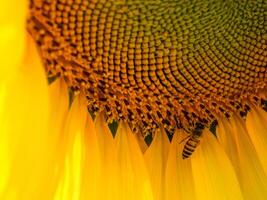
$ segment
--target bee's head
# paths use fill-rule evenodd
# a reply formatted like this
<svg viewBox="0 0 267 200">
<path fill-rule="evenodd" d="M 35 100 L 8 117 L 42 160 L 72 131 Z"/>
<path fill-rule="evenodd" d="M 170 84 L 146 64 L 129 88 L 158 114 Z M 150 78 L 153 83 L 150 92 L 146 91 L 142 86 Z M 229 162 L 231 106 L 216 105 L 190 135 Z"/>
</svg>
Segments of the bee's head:
<svg viewBox="0 0 267 200">
<path fill-rule="evenodd" d="M 205 127 L 202 123 L 198 122 L 196 122 L 195 127 L 195 129 L 199 130 L 203 130 Z"/>
</svg>

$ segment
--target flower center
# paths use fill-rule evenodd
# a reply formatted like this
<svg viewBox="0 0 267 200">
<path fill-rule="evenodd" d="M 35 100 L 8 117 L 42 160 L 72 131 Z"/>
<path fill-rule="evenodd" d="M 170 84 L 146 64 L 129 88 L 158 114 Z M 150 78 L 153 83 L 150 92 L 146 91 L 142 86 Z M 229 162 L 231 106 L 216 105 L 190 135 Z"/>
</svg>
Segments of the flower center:
<svg viewBox="0 0 267 200">
<path fill-rule="evenodd" d="M 198 122 L 208 127 L 221 115 L 228 117 L 233 113 L 238 113 L 244 117 L 249 109 L 249 104 L 261 104 L 266 97 L 262 93 L 266 91 L 267 69 L 267 33 L 266 14 L 263 2 L 249 2 L 243 3 L 229 0 L 197 1 L 148 1 L 94 0 L 54 0 L 41 2 L 36 0 L 31 3 L 28 24 L 28 28 L 38 45 L 49 77 L 59 76 L 64 77 L 70 87 L 85 94 L 88 100 L 89 109 L 95 112 L 105 111 L 109 119 L 126 120 L 133 129 L 145 134 L 161 126 L 169 130 L 180 128 L 192 131 Z"/>
</svg>

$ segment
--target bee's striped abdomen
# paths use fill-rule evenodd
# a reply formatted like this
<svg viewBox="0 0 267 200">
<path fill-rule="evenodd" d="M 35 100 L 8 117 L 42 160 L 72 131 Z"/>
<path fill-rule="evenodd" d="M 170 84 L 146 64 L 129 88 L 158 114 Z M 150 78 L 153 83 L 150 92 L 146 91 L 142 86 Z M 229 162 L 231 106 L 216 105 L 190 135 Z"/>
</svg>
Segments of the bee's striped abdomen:
<svg viewBox="0 0 267 200">
<path fill-rule="evenodd" d="M 192 154 L 195 150 L 200 140 L 200 137 L 199 136 L 195 137 L 197 136 L 191 136 L 186 143 L 183 150 L 182 155 L 183 159 L 185 159 L 191 156 Z"/>
<path fill-rule="evenodd" d="M 204 126 L 203 124 L 198 122 L 196 125 L 194 130 L 187 141 L 183 149 L 182 155 L 183 159 L 190 157 L 195 150 L 200 141 L 201 136 L 205 127 Z"/>
</svg>

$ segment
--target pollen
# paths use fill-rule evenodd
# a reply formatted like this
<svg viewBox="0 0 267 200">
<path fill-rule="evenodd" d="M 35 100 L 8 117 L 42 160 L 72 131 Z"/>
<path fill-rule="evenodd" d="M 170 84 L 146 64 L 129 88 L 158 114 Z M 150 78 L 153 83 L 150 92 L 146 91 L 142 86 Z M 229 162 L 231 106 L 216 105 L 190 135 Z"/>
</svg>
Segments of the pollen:
<svg viewBox="0 0 267 200">
<path fill-rule="evenodd" d="M 154 131 L 159 127 L 163 127 L 169 131 L 179 128 L 191 131 L 197 123 L 201 123 L 208 127 L 219 117 L 230 117 L 236 113 L 244 117 L 250 109 L 250 105 L 263 105 L 266 99 L 267 67 L 267 22 L 266 3 L 262 1 L 252 1 L 214 0 L 208 1 L 152 0 L 56 0 L 44 1 L 32 0 L 28 20 L 28 29 L 37 44 L 49 77 L 63 77 L 71 89 L 84 94 L 87 98 L 89 110 L 93 112 L 104 112 L 109 120 L 122 120 L 127 122 L 133 130 L 145 135 Z"/>
</svg>

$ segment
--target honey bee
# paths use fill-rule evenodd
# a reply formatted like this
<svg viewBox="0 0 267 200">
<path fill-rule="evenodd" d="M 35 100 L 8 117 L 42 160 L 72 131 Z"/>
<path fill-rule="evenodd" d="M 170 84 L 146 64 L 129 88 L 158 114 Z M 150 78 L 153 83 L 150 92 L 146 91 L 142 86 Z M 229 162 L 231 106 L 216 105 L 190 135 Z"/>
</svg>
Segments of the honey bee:
<svg viewBox="0 0 267 200">
<path fill-rule="evenodd" d="M 195 128 L 191 134 L 180 142 L 180 143 L 184 141 L 186 139 L 188 139 L 185 144 L 182 153 L 182 158 L 185 159 L 189 158 L 195 150 L 198 145 L 200 141 L 201 136 L 203 132 L 204 126 L 202 123 L 196 123 L 196 124 Z"/>
</svg>

